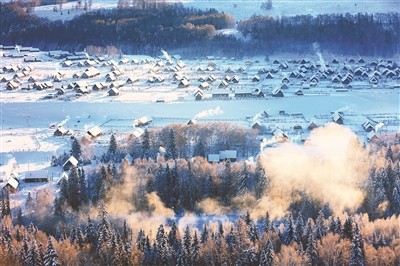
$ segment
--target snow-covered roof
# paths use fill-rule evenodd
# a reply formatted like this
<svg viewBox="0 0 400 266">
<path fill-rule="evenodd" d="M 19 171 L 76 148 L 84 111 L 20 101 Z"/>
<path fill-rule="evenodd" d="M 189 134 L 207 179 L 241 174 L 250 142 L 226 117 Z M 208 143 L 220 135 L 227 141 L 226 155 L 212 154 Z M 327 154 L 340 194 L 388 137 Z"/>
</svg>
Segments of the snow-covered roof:
<svg viewBox="0 0 400 266">
<path fill-rule="evenodd" d="M 17 189 L 17 188 L 19 184 L 19 183 L 15 178 L 11 177 L 7 180 L 7 184 L 5 185 L 10 185 L 12 188 Z"/>
<path fill-rule="evenodd" d="M 48 176 L 48 172 L 44 170 L 41 170 L 37 171 L 29 171 L 25 172 L 25 180 L 34 179 L 38 179 L 47 178 Z"/>
<path fill-rule="evenodd" d="M 211 162 L 218 162 L 220 161 L 220 157 L 219 154 L 209 154 L 208 157 L 208 161 Z"/>
<path fill-rule="evenodd" d="M 237 157 L 237 151 L 235 150 L 223 150 L 225 151 L 220 151 L 219 154 L 219 158 L 220 160 L 231 159 L 236 159 Z"/>
<path fill-rule="evenodd" d="M 97 126 L 92 127 L 89 131 L 88 129 L 87 133 L 90 135 L 94 137 L 99 136 L 102 132 L 102 130 Z"/>
<path fill-rule="evenodd" d="M 128 162 L 131 163 L 132 163 L 133 159 L 133 157 L 128 153 L 123 159 Z"/>
<path fill-rule="evenodd" d="M 138 138 L 139 137 L 140 137 L 144 134 L 145 130 L 141 128 L 137 128 L 132 132 L 132 136 L 133 135 Z"/>
<path fill-rule="evenodd" d="M 74 156 L 70 156 L 68 160 L 63 164 L 63 166 L 67 165 L 69 163 L 74 166 L 76 167 L 78 165 L 78 161 Z"/>
</svg>

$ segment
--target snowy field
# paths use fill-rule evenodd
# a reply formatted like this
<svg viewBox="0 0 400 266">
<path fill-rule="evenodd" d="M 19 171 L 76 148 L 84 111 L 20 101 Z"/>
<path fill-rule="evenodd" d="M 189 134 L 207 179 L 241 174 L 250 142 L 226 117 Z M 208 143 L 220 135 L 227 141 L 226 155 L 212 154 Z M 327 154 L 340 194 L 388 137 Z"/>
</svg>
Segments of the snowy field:
<svg viewBox="0 0 400 266">
<path fill-rule="evenodd" d="M 190 0 L 181 2 L 187 7 L 199 8 L 203 10 L 213 8 L 219 11 L 233 15 L 237 21 L 249 18 L 254 15 L 286 16 L 303 15 L 309 14 L 315 16 L 319 14 L 338 13 L 380 13 L 398 11 L 400 8 L 400 4 L 398 0 L 381 0 L 377 1 L 365 0 L 353 1 L 355 0 L 321 0 L 317 1 L 307 0 L 273 0 L 273 6 L 271 10 L 267 11 L 261 9 L 261 0 Z M 83 13 L 85 11 L 76 9 L 77 2 L 70 2 L 63 4 L 62 9 L 57 12 L 53 12 L 53 6 L 40 6 L 35 8 L 35 14 L 39 16 L 46 17 L 53 20 L 59 19 L 63 20 L 67 20 L 71 19 L 75 16 Z M 118 1 L 114 0 L 93 0 L 92 10 L 103 8 L 116 8 Z"/>
</svg>

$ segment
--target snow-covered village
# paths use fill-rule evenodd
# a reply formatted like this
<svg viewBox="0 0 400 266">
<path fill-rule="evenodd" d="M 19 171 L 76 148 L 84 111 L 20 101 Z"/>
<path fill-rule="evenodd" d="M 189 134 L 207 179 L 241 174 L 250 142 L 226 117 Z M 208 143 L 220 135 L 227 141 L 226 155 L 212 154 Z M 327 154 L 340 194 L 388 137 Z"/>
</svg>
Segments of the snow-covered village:
<svg viewBox="0 0 400 266">
<path fill-rule="evenodd" d="M 372 2 L 351 0 L 333 1 L 258 0 L 254 1 L 201 0 L 183 1 L 123 0 L 55 1 L 51 0 L 7 2 L 3 0 L 0 5 L 0 93 L 1 97 L 0 174 L 0 265 L 360 265 L 400 265 L 400 18 L 398 1 L 385 0 Z"/>
</svg>

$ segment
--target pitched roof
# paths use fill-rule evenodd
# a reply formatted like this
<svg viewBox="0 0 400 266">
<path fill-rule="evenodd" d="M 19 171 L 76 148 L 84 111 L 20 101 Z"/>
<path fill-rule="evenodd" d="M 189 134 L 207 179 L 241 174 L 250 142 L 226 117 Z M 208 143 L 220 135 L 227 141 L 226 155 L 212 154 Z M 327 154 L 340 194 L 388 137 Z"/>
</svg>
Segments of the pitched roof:
<svg viewBox="0 0 400 266">
<path fill-rule="evenodd" d="M 74 166 L 76 167 L 78 165 L 78 161 L 74 156 L 70 156 L 69 159 L 62 165 L 64 166 L 69 163 Z"/>
<path fill-rule="evenodd" d="M 102 130 L 97 126 L 95 126 L 93 127 L 87 131 L 88 134 L 94 137 L 95 137 L 101 134 L 102 132 Z"/>
</svg>

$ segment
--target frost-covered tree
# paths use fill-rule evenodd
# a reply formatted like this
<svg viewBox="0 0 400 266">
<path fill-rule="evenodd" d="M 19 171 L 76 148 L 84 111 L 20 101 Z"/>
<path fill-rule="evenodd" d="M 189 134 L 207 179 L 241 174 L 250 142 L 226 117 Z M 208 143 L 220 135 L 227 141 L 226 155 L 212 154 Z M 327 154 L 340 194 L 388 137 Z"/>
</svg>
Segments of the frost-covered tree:
<svg viewBox="0 0 400 266">
<path fill-rule="evenodd" d="M 263 219 L 263 225 L 262 230 L 263 228 L 263 233 L 268 233 L 272 228 L 272 221 L 271 223 L 269 212 L 267 211 Z"/>
<path fill-rule="evenodd" d="M 150 157 L 150 149 L 151 145 L 150 134 L 147 128 L 146 128 L 143 135 L 142 139 L 141 152 L 141 157 L 147 159 Z"/>
<path fill-rule="evenodd" d="M 166 146 L 166 150 L 165 159 L 167 160 L 171 159 L 175 160 L 177 157 L 177 151 L 176 146 L 175 133 L 173 129 L 171 128 L 169 132 L 168 138 Z"/>
<path fill-rule="evenodd" d="M 255 174 L 254 179 L 254 192 L 257 199 L 260 199 L 264 194 L 268 186 L 268 179 L 265 173 L 265 171 L 262 165 L 261 166 L 260 158 L 258 158 L 256 164 Z"/>
<path fill-rule="evenodd" d="M 48 266 L 57 266 L 61 265 L 58 259 L 58 255 L 56 251 L 53 246 L 52 242 L 51 237 L 48 237 L 48 241 L 46 250 L 44 256 L 43 261 L 43 265 Z"/>
<path fill-rule="evenodd" d="M 362 266 L 366 265 L 365 257 L 365 253 L 363 245 L 363 240 L 361 235 L 357 224 L 356 223 L 353 236 L 351 240 L 351 248 L 349 265 L 352 266 Z"/>
<path fill-rule="evenodd" d="M 197 262 L 200 255 L 200 245 L 197 233 L 197 231 L 195 231 L 193 238 L 193 239 L 191 247 L 191 261 L 193 265 L 196 265 L 196 261 Z"/>
<path fill-rule="evenodd" d="M 307 261 L 307 265 L 312 266 L 318 266 L 319 264 L 319 260 L 317 248 L 315 239 L 314 238 L 313 234 L 309 234 L 308 239 L 307 247 L 306 252 Z"/>
<path fill-rule="evenodd" d="M 82 205 L 87 204 L 88 202 L 88 193 L 86 181 L 85 173 L 83 168 L 79 168 L 81 169 L 78 169 L 79 183 L 79 204 Z"/>
<path fill-rule="evenodd" d="M 87 222 L 85 229 L 85 235 L 86 237 L 85 242 L 94 245 L 96 242 L 96 233 L 94 224 L 90 217 L 88 217 Z"/>
<path fill-rule="evenodd" d="M 351 240 L 353 237 L 353 222 L 351 218 L 352 217 L 348 217 L 343 225 L 342 233 L 342 237 L 345 238 L 347 238 Z"/>
<path fill-rule="evenodd" d="M 26 199 L 25 206 L 28 211 L 32 211 L 34 207 L 34 203 L 35 204 L 30 192 L 29 191 Z"/>
<path fill-rule="evenodd" d="M 292 214 L 289 214 L 289 216 L 285 221 L 284 225 L 284 229 L 282 237 L 283 243 L 286 243 L 284 244 L 288 245 L 294 240 L 295 236 L 295 230 L 293 221 Z"/>
<path fill-rule="evenodd" d="M 75 137 L 72 143 L 71 151 L 71 155 L 75 157 L 78 160 L 80 160 L 82 154 L 81 145 L 77 139 Z"/>
<path fill-rule="evenodd" d="M 194 148 L 193 153 L 193 157 L 199 156 L 205 158 L 206 156 L 206 152 L 205 147 L 203 142 L 205 141 L 203 139 L 199 139 Z"/>
<path fill-rule="evenodd" d="M 110 157 L 112 159 L 116 153 L 117 151 L 118 146 L 117 143 L 116 139 L 114 134 L 111 134 L 109 145 L 107 153 Z"/>
<path fill-rule="evenodd" d="M 190 229 L 188 225 L 185 228 L 183 238 L 183 247 L 186 257 L 187 262 L 190 264 L 191 262 L 191 253 L 192 239 Z"/>
<path fill-rule="evenodd" d="M 35 239 L 33 239 L 32 238 L 31 243 L 27 256 L 25 260 L 25 264 L 31 266 L 41 266 L 42 264 L 42 259 L 39 248 L 38 247 Z"/>
<path fill-rule="evenodd" d="M 261 252 L 259 264 L 259 266 L 271 266 L 275 265 L 275 256 L 273 246 L 271 239 L 268 239 L 263 250 Z"/>
</svg>

